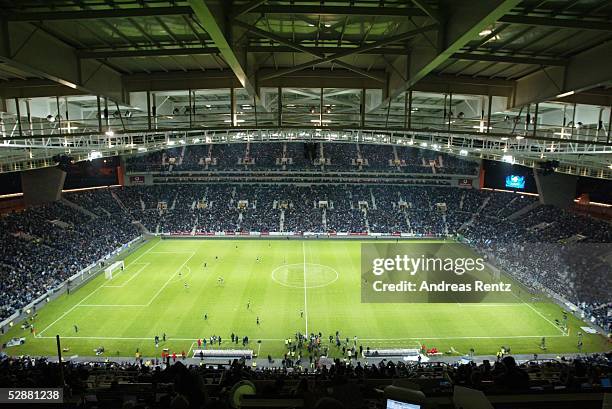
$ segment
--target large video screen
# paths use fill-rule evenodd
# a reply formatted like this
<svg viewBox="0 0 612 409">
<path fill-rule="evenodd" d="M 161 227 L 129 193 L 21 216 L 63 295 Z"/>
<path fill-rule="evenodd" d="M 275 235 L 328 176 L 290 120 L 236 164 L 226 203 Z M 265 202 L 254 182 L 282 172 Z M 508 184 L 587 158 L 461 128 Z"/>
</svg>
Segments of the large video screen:
<svg viewBox="0 0 612 409">
<path fill-rule="evenodd" d="M 512 175 L 507 175 L 505 181 L 505 185 L 507 188 L 520 189 L 524 189 L 525 187 L 525 178 L 524 176 Z"/>
<path fill-rule="evenodd" d="M 537 188 L 533 174 L 533 169 L 519 165 L 501 162 L 485 160 L 483 163 L 484 175 L 484 187 L 499 190 L 510 190 L 528 193 L 538 193 Z M 517 176 L 524 179 L 524 187 L 516 188 L 506 183 L 511 181 L 508 176 Z"/>
</svg>

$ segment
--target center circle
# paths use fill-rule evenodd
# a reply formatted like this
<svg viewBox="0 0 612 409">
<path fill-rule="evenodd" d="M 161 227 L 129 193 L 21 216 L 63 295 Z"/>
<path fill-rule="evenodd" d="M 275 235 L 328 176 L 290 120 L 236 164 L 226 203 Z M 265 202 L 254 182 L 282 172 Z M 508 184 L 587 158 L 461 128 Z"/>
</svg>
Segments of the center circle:
<svg viewBox="0 0 612 409">
<path fill-rule="evenodd" d="M 272 279 L 279 284 L 287 287 L 296 288 L 317 288 L 329 285 L 336 281 L 339 277 L 338 271 L 326 265 L 310 263 L 297 263 L 293 264 L 282 265 L 276 268 L 272 272 Z"/>
</svg>

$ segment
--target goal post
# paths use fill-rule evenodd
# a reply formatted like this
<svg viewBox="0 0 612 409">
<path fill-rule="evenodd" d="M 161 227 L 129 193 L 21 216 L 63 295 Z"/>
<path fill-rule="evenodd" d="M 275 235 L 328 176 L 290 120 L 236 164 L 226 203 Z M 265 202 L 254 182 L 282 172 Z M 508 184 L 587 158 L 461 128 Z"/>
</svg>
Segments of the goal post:
<svg viewBox="0 0 612 409">
<path fill-rule="evenodd" d="M 125 267 L 123 259 L 122 261 L 117 261 L 105 268 L 105 278 L 108 279 L 112 279 L 113 277 L 113 272 L 119 270 L 123 271 Z"/>
</svg>

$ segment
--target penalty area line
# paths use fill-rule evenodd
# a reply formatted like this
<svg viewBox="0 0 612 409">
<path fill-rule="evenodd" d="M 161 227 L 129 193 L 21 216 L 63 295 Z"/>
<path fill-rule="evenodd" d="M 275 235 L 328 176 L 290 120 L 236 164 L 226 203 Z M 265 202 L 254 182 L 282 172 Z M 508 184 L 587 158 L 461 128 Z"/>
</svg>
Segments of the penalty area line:
<svg viewBox="0 0 612 409">
<path fill-rule="evenodd" d="M 170 276 L 167 281 L 163 284 L 146 305 L 148 308 L 153 302 L 166 287 L 171 281 L 193 257 L 196 253 L 197 252 L 192 252 L 190 256 L 183 262 L 175 272 L 175 273 Z"/>
<path fill-rule="evenodd" d="M 196 343 L 197 342 L 193 341 L 190 346 L 189 350 L 186 356 L 189 357 L 191 355 L 191 351 L 192 351 Z"/>
<path fill-rule="evenodd" d="M 86 296 L 73 306 L 61 315 L 55 320 L 42 330 L 38 333 L 37 337 L 39 337 L 47 330 L 58 322 L 75 309 L 84 303 L 88 299 L 98 291 L 104 287 L 104 282 L 93 290 Z M 161 238 L 160 240 L 128 264 L 127 264 L 126 268 L 130 266 L 147 254 L 161 242 Z"/>
</svg>

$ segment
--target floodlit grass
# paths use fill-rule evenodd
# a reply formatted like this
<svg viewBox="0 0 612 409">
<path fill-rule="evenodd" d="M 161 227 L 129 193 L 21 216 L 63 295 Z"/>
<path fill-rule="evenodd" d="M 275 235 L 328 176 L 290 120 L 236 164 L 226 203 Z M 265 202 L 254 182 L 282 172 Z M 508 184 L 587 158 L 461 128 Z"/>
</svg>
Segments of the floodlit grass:
<svg viewBox="0 0 612 409">
<path fill-rule="evenodd" d="M 4 350 L 10 354 L 52 355 L 56 353 L 55 334 L 62 336 L 62 346 L 70 349 L 65 355 L 91 356 L 96 347 L 105 346 L 106 356 L 133 356 L 137 348 L 146 356 L 160 355 L 163 348 L 190 353 L 196 339 L 219 335 L 224 339 L 221 348 L 231 348 L 230 333 L 250 337 L 252 350 L 260 349 L 260 356 L 281 356 L 284 352 L 284 339 L 298 332 L 321 332 L 325 338 L 339 330 L 342 338 L 355 336 L 364 347 L 414 348 L 421 344 L 444 351 L 467 353 L 471 347 L 478 354 L 493 354 L 502 346 L 511 347 L 513 353 L 540 353 L 540 338 L 546 336 L 548 353 L 577 352 L 577 334 L 582 323 L 571 315 L 569 336 L 554 325 L 555 319 L 562 319 L 562 309 L 554 303 L 474 304 L 362 304 L 360 300 L 360 243 L 355 241 L 239 240 L 153 240 L 126 258 L 126 269 L 108 280 L 102 274 L 69 295 L 63 295 L 41 309 L 35 322 L 37 336 L 16 326 L 1 338 L 3 343 L 12 337 L 25 336 L 27 340 L 25 345 Z M 585 335 L 583 351 L 588 352 L 607 350 L 606 338 L 596 335 Z M 154 345 L 154 335 L 168 336 L 157 350 Z M 224 285 L 217 284 L 218 277 L 223 277 Z M 332 354 L 339 353 L 332 347 Z"/>
</svg>

